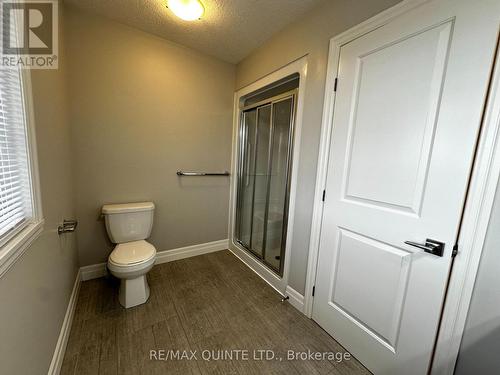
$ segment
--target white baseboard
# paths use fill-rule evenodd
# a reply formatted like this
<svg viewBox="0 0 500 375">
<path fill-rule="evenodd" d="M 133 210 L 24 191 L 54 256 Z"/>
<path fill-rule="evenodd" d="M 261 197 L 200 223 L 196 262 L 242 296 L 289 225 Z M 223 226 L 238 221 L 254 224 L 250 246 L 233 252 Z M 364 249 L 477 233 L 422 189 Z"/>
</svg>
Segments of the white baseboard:
<svg viewBox="0 0 500 375">
<path fill-rule="evenodd" d="M 288 285 L 286 288 L 286 292 L 285 293 L 289 298 L 288 300 L 290 304 L 302 313 L 304 313 L 304 296 Z"/>
<path fill-rule="evenodd" d="M 79 293 L 80 289 L 81 281 L 81 271 L 79 270 L 77 274 L 66 312 L 60 332 L 60 333 L 53 356 L 48 372 L 48 375 L 58 375 L 61 369 L 70 333 Z"/>
<path fill-rule="evenodd" d="M 200 244 L 174 249 L 157 252 L 155 265 L 173 261 L 192 257 L 204 254 L 228 249 L 228 239 L 221 240 Z M 106 262 L 97 264 L 86 266 L 80 268 L 82 281 L 85 281 L 106 276 L 108 272 Z"/>
<path fill-rule="evenodd" d="M 175 249 L 158 252 L 156 256 L 156 264 L 160 264 L 173 261 L 187 258 L 209 253 L 228 249 L 228 238 L 223 240 L 215 241 L 202 244 L 194 245 Z"/>
<path fill-rule="evenodd" d="M 105 263 L 98 263 L 100 264 L 95 264 L 87 266 L 82 267 L 80 268 L 81 276 L 81 280 L 84 281 L 90 280 L 106 276 L 108 272 L 107 269 L 107 264 Z"/>
</svg>

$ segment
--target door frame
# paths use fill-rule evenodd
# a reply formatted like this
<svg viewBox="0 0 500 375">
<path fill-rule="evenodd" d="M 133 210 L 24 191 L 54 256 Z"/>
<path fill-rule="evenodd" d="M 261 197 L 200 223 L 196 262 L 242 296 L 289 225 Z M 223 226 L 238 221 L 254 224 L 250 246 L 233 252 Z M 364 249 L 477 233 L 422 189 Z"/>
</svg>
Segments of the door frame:
<svg viewBox="0 0 500 375">
<path fill-rule="evenodd" d="M 453 270 L 448 287 L 432 364 L 432 371 L 441 374 L 453 374 L 465 325 L 466 319 L 492 208 L 500 172 L 500 62 L 493 71 L 489 91 L 477 146 L 475 160 L 464 210 L 459 245 L 459 251 L 453 262 Z M 330 39 L 328 62 L 319 150 L 314 202 L 311 229 L 304 301 L 304 313 L 312 319 L 313 298 L 312 294 L 316 279 L 323 210 L 322 198 L 326 185 L 332 129 L 333 113 L 335 101 L 335 87 L 340 57 L 340 50 L 342 46 L 363 35 L 385 25 L 398 16 L 432 0 L 405 0 L 356 26 Z"/>
<path fill-rule="evenodd" d="M 298 170 L 300 159 L 301 136 L 304 102 L 307 74 L 307 54 L 297 59 L 235 92 L 234 97 L 233 118 L 232 151 L 230 186 L 229 219 L 228 227 L 229 241 L 229 250 L 274 289 L 284 296 L 288 295 L 292 304 L 303 313 L 303 301 L 300 294 L 288 284 L 293 242 L 293 234 L 296 200 L 296 194 L 298 182 Z M 285 257 L 283 268 L 283 276 L 281 277 L 259 261 L 239 245 L 235 240 L 235 232 L 237 197 L 238 156 L 240 151 L 239 145 L 240 113 L 242 100 L 248 95 L 295 73 L 299 73 L 299 85 L 296 100 L 294 131 L 292 146 L 291 171 L 286 234 Z"/>
</svg>

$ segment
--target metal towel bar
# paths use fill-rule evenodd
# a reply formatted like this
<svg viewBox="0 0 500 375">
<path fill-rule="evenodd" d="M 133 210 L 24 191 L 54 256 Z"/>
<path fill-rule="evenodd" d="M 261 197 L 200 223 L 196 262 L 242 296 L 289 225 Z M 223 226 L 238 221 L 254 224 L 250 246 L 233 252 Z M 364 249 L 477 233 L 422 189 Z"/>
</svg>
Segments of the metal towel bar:
<svg viewBox="0 0 500 375">
<path fill-rule="evenodd" d="M 231 174 L 227 171 L 223 172 L 191 172 L 181 171 L 177 171 L 177 175 L 180 176 L 228 176 Z"/>
</svg>

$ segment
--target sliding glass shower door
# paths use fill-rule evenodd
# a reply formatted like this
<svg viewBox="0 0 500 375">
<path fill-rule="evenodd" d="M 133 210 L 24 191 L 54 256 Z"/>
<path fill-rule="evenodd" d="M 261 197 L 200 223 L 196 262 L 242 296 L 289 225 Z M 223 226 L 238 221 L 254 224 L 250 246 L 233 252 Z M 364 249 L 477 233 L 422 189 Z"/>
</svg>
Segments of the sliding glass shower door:
<svg viewBox="0 0 500 375">
<path fill-rule="evenodd" d="M 293 122 L 296 90 L 295 90 L 244 108 L 242 112 L 240 132 L 240 151 L 238 180 L 236 235 L 238 243 L 257 257 L 278 274 L 282 275 L 286 235 L 287 216 L 293 130 Z"/>
</svg>

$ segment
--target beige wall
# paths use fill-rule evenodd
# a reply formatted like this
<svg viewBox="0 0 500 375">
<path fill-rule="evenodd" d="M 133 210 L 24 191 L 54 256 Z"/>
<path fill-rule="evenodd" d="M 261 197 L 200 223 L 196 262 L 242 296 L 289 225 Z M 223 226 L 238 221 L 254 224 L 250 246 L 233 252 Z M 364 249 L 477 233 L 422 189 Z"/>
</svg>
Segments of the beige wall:
<svg viewBox="0 0 500 375">
<path fill-rule="evenodd" d="M 299 179 L 294 229 L 293 243 L 289 284 L 300 293 L 304 292 L 312 211 L 323 104 L 329 39 L 366 19 L 399 2 L 399 0 L 332 0 L 314 9 L 310 13 L 271 38 L 271 39 L 245 59 L 237 66 L 236 81 L 237 88 L 241 88 L 276 70 L 301 56 L 308 55 L 308 75 L 305 95 L 303 124 L 299 169 Z"/>
<path fill-rule="evenodd" d="M 44 231 L 38 239 L 0 280 L 0 374 L 46 374 L 50 364 L 77 272 L 77 259 L 75 235 L 58 236 L 56 230 L 58 224 L 64 218 L 70 218 L 74 216 L 72 192 L 70 134 L 66 110 L 65 65 L 64 52 L 59 61 L 61 68 L 55 71 L 33 71 L 32 80 L 37 138 L 39 167 L 42 193 L 42 203 L 45 220 Z"/>
<path fill-rule="evenodd" d="M 196 170 L 224 170 L 230 168 L 232 113 L 235 67 L 192 50 L 110 20 L 67 8 L 68 36 L 70 107 L 77 215 L 80 222 L 78 241 L 81 266 L 106 261 L 112 247 L 107 238 L 103 221 L 99 219 L 100 209 L 104 203 L 127 202 L 150 200 L 156 203 L 155 221 L 151 241 L 160 251 L 227 238 L 229 182 L 227 177 L 206 177 L 180 178 L 176 176 L 177 169 Z"/>
</svg>

